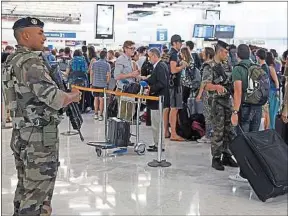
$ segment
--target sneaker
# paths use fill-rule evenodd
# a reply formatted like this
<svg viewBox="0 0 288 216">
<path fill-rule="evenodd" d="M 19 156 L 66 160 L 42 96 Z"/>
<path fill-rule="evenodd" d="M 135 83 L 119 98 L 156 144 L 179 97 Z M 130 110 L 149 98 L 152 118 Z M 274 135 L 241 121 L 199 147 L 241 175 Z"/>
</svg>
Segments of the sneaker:
<svg viewBox="0 0 288 216">
<path fill-rule="evenodd" d="M 94 116 L 94 120 L 98 120 L 98 115 L 96 113 Z"/>
<path fill-rule="evenodd" d="M 101 114 L 98 119 L 99 121 L 103 121 L 103 116 Z"/>
<path fill-rule="evenodd" d="M 202 138 L 197 140 L 198 143 L 211 143 L 211 140 L 207 138 L 204 136 Z"/>
<path fill-rule="evenodd" d="M 240 176 L 239 173 L 235 175 L 230 175 L 229 178 L 231 180 L 240 182 L 247 183 L 248 181 L 248 180 Z"/>
</svg>

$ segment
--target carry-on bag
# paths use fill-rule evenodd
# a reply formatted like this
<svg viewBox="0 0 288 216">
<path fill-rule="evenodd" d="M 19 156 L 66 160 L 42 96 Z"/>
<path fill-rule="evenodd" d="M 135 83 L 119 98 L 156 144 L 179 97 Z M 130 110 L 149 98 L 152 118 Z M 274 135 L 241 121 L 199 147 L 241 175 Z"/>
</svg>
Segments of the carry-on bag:
<svg viewBox="0 0 288 216">
<path fill-rule="evenodd" d="M 109 119 L 108 120 L 108 132 L 107 136 L 108 142 L 109 143 L 116 146 L 114 147 L 127 147 L 130 143 L 130 136 L 131 138 L 130 129 L 130 123 L 127 121 L 114 117 Z"/>
<path fill-rule="evenodd" d="M 260 200 L 264 202 L 270 198 L 282 195 L 288 192 L 288 172 L 287 167 L 288 161 L 287 156 L 288 147 L 278 133 L 274 130 L 264 130 L 266 131 L 261 131 L 245 133 L 237 136 L 231 144 L 230 148 L 236 159 L 243 173 L 248 180 L 254 191 Z"/>
</svg>

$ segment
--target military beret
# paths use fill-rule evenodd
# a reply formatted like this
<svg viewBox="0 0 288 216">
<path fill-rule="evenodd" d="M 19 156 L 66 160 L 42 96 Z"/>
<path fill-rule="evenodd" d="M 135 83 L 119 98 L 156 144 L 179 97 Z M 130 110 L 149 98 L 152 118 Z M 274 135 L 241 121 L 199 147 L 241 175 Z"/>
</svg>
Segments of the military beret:
<svg viewBox="0 0 288 216">
<path fill-rule="evenodd" d="M 230 48 L 228 44 L 223 41 L 219 40 L 218 39 L 217 46 L 219 46 L 229 51 Z"/>
<path fill-rule="evenodd" d="M 38 27 L 42 28 L 44 27 L 44 23 L 38 19 L 37 18 L 25 17 L 27 18 L 22 18 L 16 21 L 13 26 L 13 30 L 24 28 L 31 27 Z"/>
</svg>

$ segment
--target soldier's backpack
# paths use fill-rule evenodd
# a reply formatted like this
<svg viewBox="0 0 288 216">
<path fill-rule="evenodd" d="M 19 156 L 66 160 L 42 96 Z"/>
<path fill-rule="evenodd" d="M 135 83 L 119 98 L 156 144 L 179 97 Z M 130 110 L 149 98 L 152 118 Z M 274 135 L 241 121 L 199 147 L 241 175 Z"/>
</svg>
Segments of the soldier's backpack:
<svg viewBox="0 0 288 216">
<path fill-rule="evenodd" d="M 24 55 L 14 54 L 10 55 L 6 61 L 2 66 L 2 71 L 1 69 L 2 77 L 2 90 L 4 93 L 4 100 L 6 105 L 8 105 L 8 109 L 11 111 L 16 111 L 17 107 L 17 99 L 16 95 L 15 86 L 18 82 L 17 78 L 17 74 L 14 73 L 13 65 L 18 64 L 16 65 L 20 67 L 28 60 L 35 57 L 35 54 L 31 53 L 29 53 Z"/>
<path fill-rule="evenodd" d="M 239 66 L 247 70 L 248 70 L 248 87 L 243 96 L 243 103 L 247 104 L 256 105 L 263 105 L 267 103 L 269 97 L 269 93 L 270 85 L 269 76 L 259 65 L 255 64 L 253 64 L 248 67 L 246 65 L 242 64 L 238 64 L 237 66 Z"/>
</svg>

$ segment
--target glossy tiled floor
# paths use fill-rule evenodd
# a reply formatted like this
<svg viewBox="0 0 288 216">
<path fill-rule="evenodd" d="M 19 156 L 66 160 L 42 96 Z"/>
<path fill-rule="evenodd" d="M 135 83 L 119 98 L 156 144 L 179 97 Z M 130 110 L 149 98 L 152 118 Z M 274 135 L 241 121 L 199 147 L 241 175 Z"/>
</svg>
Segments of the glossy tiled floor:
<svg viewBox="0 0 288 216">
<path fill-rule="evenodd" d="M 229 168 L 222 172 L 216 171 L 210 167 L 211 158 L 208 144 L 184 143 L 171 143 L 167 140 L 165 141 L 166 147 L 165 158 L 173 164 L 168 168 L 151 168 L 147 166 L 147 162 L 151 161 L 156 157 L 156 153 L 147 153 L 143 156 L 136 155 L 132 149 L 124 156 L 100 158 L 97 157 L 93 147 L 81 142 L 78 136 L 66 137 L 61 135 L 60 148 L 61 165 L 59 172 L 53 199 L 53 215 L 187 215 L 287 215 L 287 196 L 281 196 L 263 203 L 256 197 L 248 184 L 230 182 L 227 175 L 236 173 L 237 169 Z M 4 129 L 2 133 L 2 215 L 11 215 L 13 207 L 12 202 L 17 179 L 9 143 L 12 129 Z M 98 140 L 103 140 L 103 124 L 93 120 L 91 113 L 84 116 L 83 134 L 87 141 Z M 141 140 L 150 145 L 152 136 L 150 129 L 145 126 L 141 126 Z M 60 127 L 60 132 L 66 131 L 67 119 L 64 119 Z"/>
</svg>

